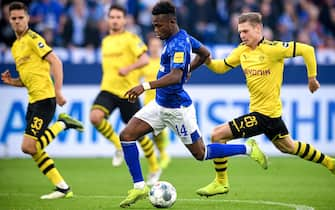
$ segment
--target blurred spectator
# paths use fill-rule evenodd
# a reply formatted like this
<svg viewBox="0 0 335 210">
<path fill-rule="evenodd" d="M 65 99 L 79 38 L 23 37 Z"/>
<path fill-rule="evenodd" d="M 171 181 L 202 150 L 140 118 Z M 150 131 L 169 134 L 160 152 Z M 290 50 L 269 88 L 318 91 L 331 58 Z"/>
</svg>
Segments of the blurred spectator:
<svg viewBox="0 0 335 210">
<path fill-rule="evenodd" d="M 279 40 L 285 41 L 294 40 L 295 35 L 297 31 L 297 27 L 299 26 L 299 21 L 295 11 L 295 6 L 293 2 L 289 0 L 286 0 L 284 3 L 284 11 L 282 15 L 279 18 L 278 22 Z"/>
<path fill-rule="evenodd" d="M 64 28 L 63 38 L 65 46 L 71 48 L 76 47 L 97 48 L 100 44 L 100 36 L 98 28 L 96 23 L 89 12 L 89 8 L 87 6 L 86 1 L 82 0 L 73 0 L 72 4 L 69 9 L 66 21 Z"/>
<path fill-rule="evenodd" d="M 263 29 L 263 35 L 265 39 L 273 41 L 271 40 L 274 40 L 274 37 L 272 29 L 269 27 L 265 26 Z"/>
<path fill-rule="evenodd" d="M 319 17 L 320 22 L 323 24 L 325 32 L 328 34 L 330 34 L 334 39 L 335 35 L 335 1 L 333 0 L 325 0 L 321 7 L 321 9 Z"/>
<path fill-rule="evenodd" d="M 214 4 L 213 4 L 208 0 L 196 0 L 192 1 L 189 1 L 187 4 L 189 8 L 193 15 L 192 16 L 192 23 L 190 31 L 190 34 L 206 43 L 214 43 L 215 41 L 214 37 L 216 36 L 217 28 L 216 19 L 215 21 L 216 16 L 214 12 L 212 12 L 216 10 Z"/>
<path fill-rule="evenodd" d="M 125 29 L 128 31 L 133 33 L 137 35 L 143 40 L 142 34 L 142 30 L 140 26 L 136 24 L 135 19 L 132 15 L 127 15 L 126 17 L 126 21 L 127 21 Z"/>
<path fill-rule="evenodd" d="M 9 23 L 9 3 L 3 3 L 1 10 L 2 11 L 0 21 L 0 48 L 4 49 L 4 50 L 11 47 L 13 42 L 16 40 L 16 36 Z"/>
<path fill-rule="evenodd" d="M 56 33 L 58 30 L 59 22 L 62 15 L 64 15 L 64 10 L 63 5 L 61 5 L 58 1 L 54 0 L 41 0 L 33 2 L 32 3 L 30 7 L 30 27 L 32 27 L 36 32 L 41 33 L 42 33 L 45 28 L 47 27 L 51 29 Z"/>
</svg>

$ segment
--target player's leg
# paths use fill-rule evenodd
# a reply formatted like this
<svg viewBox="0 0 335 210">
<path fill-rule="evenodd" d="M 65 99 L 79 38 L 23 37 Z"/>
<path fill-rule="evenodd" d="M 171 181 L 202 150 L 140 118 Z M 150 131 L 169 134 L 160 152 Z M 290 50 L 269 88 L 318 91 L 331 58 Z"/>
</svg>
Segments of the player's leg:
<svg viewBox="0 0 335 210">
<path fill-rule="evenodd" d="M 126 126 L 122 131 L 120 135 L 121 144 L 123 149 L 125 161 L 127 165 L 132 178 L 134 184 L 134 188 L 128 191 L 127 197 L 120 203 L 120 207 L 124 208 L 129 206 L 133 204 L 139 200 L 148 196 L 149 189 L 145 183 L 143 177 L 139 157 L 139 152 L 136 143 L 136 139 L 152 131 L 152 128 L 145 122 L 141 120 L 134 117 L 130 120 Z"/>
<path fill-rule="evenodd" d="M 125 157 L 126 162 L 130 173 L 133 179 L 134 189 L 130 190 L 126 199 L 121 202 L 120 205 L 122 207 L 127 207 L 134 203 L 139 199 L 147 196 L 149 189 L 144 181 L 141 169 L 139 160 L 138 149 L 136 145 L 136 139 L 144 135 L 153 131 L 154 134 L 157 134 L 162 131 L 165 127 L 165 125 L 162 119 L 160 108 L 154 101 L 145 106 L 135 114 L 133 118 L 129 122 L 120 135 L 121 142 L 123 149 Z"/>
<path fill-rule="evenodd" d="M 227 123 L 218 126 L 214 128 L 212 133 L 211 138 L 212 143 L 219 142 L 223 144 L 232 139 L 246 137 L 256 135 L 263 132 L 259 126 L 263 123 L 254 123 L 258 118 L 254 116 L 254 112 L 246 115 L 239 117 Z M 215 179 L 211 183 L 206 186 L 201 188 L 196 191 L 198 195 L 205 196 L 212 196 L 218 194 L 223 194 L 229 192 L 229 186 L 227 170 L 228 166 L 228 157 L 222 157 L 220 158 L 215 158 L 213 162 L 215 167 L 216 175 Z M 262 168 L 266 169 L 268 164 L 267 162 L 267 158 L 264 153 L 260 150 L 258 146 L 254 140 L 249 140 L 246 142 L 247 148 L 247 154 L 250 147 L 250 157 L 262 166 Z M 239 148 L 236 152 L 243 152 L 243 148 Z M 248 126 L 242 126 L 246 124 L 244 123 L 248 123 Z M 219 149 L 219 147 L 216 148 Z"/>
<path fill-rule="evenodd" d="M 100 92 L 95 100 L 90 113 L 90 120 L 91 122 L 98 131 L 100 133 L 115 146 L 115 151 L 112 164 L 116 167 L 121 165 L 123 161 L 123 154 L 121 145 L 120 140 L 118 135 L 114 130 L 112 126 L 108 121 L 108 117 L 115 108 L 115 101 L 118 100 L 115 96 L 105 91 L 101 91 L 103 92 Z"/>
<path fill-rule="evenodd" d="M 158 181 L 162 171 L 158 163 L 158 160 L 156 155 L 153 141 L 146 135 L 137 139 L 141 147 L 148 162 L 149 170 L 149 172 L 147 182 L 148 185 L 152 185 L 156 182 Z M 132 117 L 140 108 L 140 103 L 138 99 L 135 103 L 129 103 L 127 99 L 123 99 L 120 105 L 120 108 L 121 116 L 124 122 L 127 123 Z"/>
<path fill-rule="evenodd" d="M 330 170 L 334 175 L 335 173 L 335 159 L 331 158 L 330 156 L 326 155 L 317 149 L 311 144 L 300 141 L 293 141 L 289 134 L 283 138 L 277 139 L 273 141 L 274 144 L 281 152 L 286 153 L 293 155 L 299 156 L 299 157 L 308 161 L 309 161 L 320 164 L 324 166 Z"/>
<path fill-rule="evenodd" d="M 64 197 L 72 197 L 73 194 L 68 186 L 56 168 L 53 161 L 44 150 L 47 145 L 51 143 L 58 134 L 65 129 L 72 128 L 79 130 L 83 130 L 83 126 L 80 122 L 75 120 L 64 114 L 61 114 L 58 120 L 52 125 L 49 128 L 47 127 L 53 117 L 56 105 L 55 99 L 48 99 L 41 101 L 34 104 L 29 104 L 26 117 L 27 125 L 22 145 L 22 151 L 25 153 L 30 154 L 40 169 L 43 174 L 56 186 L 56 190 L 50 194 L 40 197 L 43 199 L 52 199 Z"/>
<path fill-rule="evenodd" d="M 146 135 L 140 139 L 139 140 L 140 145 L 148 162 L 149 169 L 149 173 L 147 177 L 147 182 L 146 180 L 147 185 L 151 186 L 155 184 L 159 179 L 162 172 L 162 171 L 158 163 L 158 160 L 156 154 L 155 155 L 154 145 L 153 141 L 147 136 L 149 135 Z"/>
<path fill-rule="evenodd" d="M 167 129 L 164 129 L 161 133 L 156 136 L 153 137 L 155 143 L 160 153 L 160 160 L 159 164 L 162 169 L 166 169 L 169 164 L 171 160 L 171 159 L 169 155 L 166 150 L 167 147 L 169 143 L 169 141 Z"/>
</svg>

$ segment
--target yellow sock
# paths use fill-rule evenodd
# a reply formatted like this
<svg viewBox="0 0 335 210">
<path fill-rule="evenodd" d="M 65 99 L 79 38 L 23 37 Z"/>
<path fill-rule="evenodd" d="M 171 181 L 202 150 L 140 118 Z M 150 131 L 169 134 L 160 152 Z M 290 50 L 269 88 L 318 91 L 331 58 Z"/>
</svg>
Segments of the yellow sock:
<svg viewBox="0 0 335 210">
<path fill-rule="evenodd" d="M 54 162 L 48 155 L 45 151 L 41 150 L 39 150 L 36 154 L 32 156 L 34 161 L 36 162 L 38 166 L 41 171 L 55 186 L 59 183 L 63 181 L 64 181 L 63 178 L 55 167 Z"/>
<path fill-rule="evenodd" d="M 228 184 L 228 177 L 227 172 L 228 162 L 228 158 L 226 157 L 222 158 L 216 158 L 213 160 L 216 172 L 216 179 L 219 183 L 224 184 Z"/>
<path fill-rule="evenodd" d="M 56 122 L 45 130 L 43 134 L 37 139 L 37 150 L 42 151 L 45 147 L 49 145 L 60 132 L 64 130 L 63 126 L 62 126 L 61 122 Z"/>
<path fill-rule="evenodd" d="M 112 127 L 110 123 L 105 119 L 103 119 L 99 125 L 96 128 L 103 136 L 114 144 L 116 149 L 119 150 L 121 150 L 122 149 L 119 137 L 115 132 Z"/>
<path fill-rule="evenodd" d="M 166 151 L 166 149 L 169 143 L 167 130 L 165 128 L 159 135 L 155 136 L 154 137 L 154 141 L 160 153 L 160 158 L 162 159 L 169 158 L 169 156 Z"/>
<path fill-rule="evenodd" d="M 293 143 L 295 144 L 295 149 L 293 155 L 296 155 L 306 160 L 311 161 L 316 163 L 321 164 L 327 168 L 331 170 L 334 168 L 334 164 L 331 157 L 328 156 L 316 149 L 310 144 L 298 141 L 297 141 Z"/>
<path fill-rule="evenodd" d="M 140 141 L 139 142 L 140 144 L 146 158 L 147 158 L 149 165 L 149 169 L 150 173 L 158 171 L 160 168 L 158 164 L 157 158 L 154 150 L 154 146 L 152 140 L 151 140 L 146 136 Z"/>
</svg>

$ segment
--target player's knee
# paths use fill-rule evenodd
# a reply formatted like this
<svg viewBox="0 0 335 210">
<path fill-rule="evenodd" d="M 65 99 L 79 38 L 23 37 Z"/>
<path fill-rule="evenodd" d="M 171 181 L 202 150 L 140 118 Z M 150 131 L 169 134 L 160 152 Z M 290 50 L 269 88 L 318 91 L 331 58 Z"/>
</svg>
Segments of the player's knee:
<svg viewBox="0 0 335 210">
<path fill-rule="evenodd" d="M 192 154 L 195 159 L 199 161 L 203 161 L 204 159 L 205 152 L 203 151 L 195 153 Z"/>
<path fill-rule="evenodd" d="M 120 134 L 120 141 L 133 141 L 134 140 L 131 134 L 125 130 L 122 130 Z"/>
<path fill-rule="evenodd" d="M 36 147 L 34 147 L 30 145 L 23 144 L 21 147 L 22 152 L 26 154 L 32 155 L 36 154 L 37 150 Z"/>
<path fill-rule="evenodd" d="M 90 114 L 90 120 L 92 124 L 96 126 L 99 125 L 102 119 L 102 117 L 98 115 L 93 112 Z"/>
</svg>

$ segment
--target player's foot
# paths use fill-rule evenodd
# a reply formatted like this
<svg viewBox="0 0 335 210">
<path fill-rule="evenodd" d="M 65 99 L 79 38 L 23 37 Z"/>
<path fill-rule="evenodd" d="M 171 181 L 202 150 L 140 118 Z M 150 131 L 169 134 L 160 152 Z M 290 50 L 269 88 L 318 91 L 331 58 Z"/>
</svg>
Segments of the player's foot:
<svg viewBox="0 0 335 210">
<path fill-rule="evenodd" d="M 43 195 L 39 198 L 42 199 L 54 199 L 65 198 L 69 198 L 73 197 L 73 193 L 70 188 L 66 189 L 63 189 L 56 187 L 56 189 L 52 192 L 48 194 Z"/>
<path fill-rule="evenodd" d="M 253 139 L 248 139 L 246 142 L 246 143 L 251 149 L 250 157 L 258 163 L 260 164 L 260 165 L 263 169 L 267 169 L 268 167 L 268 162 L 267 157 L 262 151 L 259 147 L 255 140 Z"/>
<path fill-rule="evenodd" d="M 121 150 L 116 150 L 113 158 L 112 165 L 115 167 L 117 167 L 121 165 L 124 159 L 123 151 Z"/>
<path fill-rule="evenodd" d="M 160 176 L 162 172 L 162 170 L 160 169 L 155 172 L 153 172 L 149 173 L 148 178 L 146 183 L 148 186 L 152 186 L 153 185 L 157 182 L 159 181 Z"/>
<path fill-rule="evenodd" d="M 170 162 L 171 162 L 171 158 L 167 155 L 163 157 L 161 157 L 159 164 L 162 169 L 163 169 L 167 168 Z"/>
<path fill-rule="evenodd" d="M 128 207 L 132 204 L 133 204 L 138 201 L 138 200 L 143 199 L 147 197 L 149 192 L 149 188 L 150 187 L 146 186 L 142 189 L 137 189 L 135 188 L 128 191 L 128 194 L 125 200 L 124 200 L 120 203 L 120 207 L 124 208 Z"/>
<path fill-rule="evenodd" d="M 58 117 L 58 121 L 62 121 L 66 125 L 66 129 L 71 129 L 69 128 L 75 129 L 82 132 L 84 131 L 84 127 L 81 122 L 73 118 L 67 114 L 65 113 L 60 113 Z"/>
<path fill-rule="evenodd" d="M 222 184 L 220 183 L 215 179 L 215 180 L 206 186 L 197 190 L 196 193 L 201 196 L 207 196 L 207 197 L 216 195 L 221 194 L 225 194 L 229 192 L 229 186 L 228 182 Z"/>
</svg>

